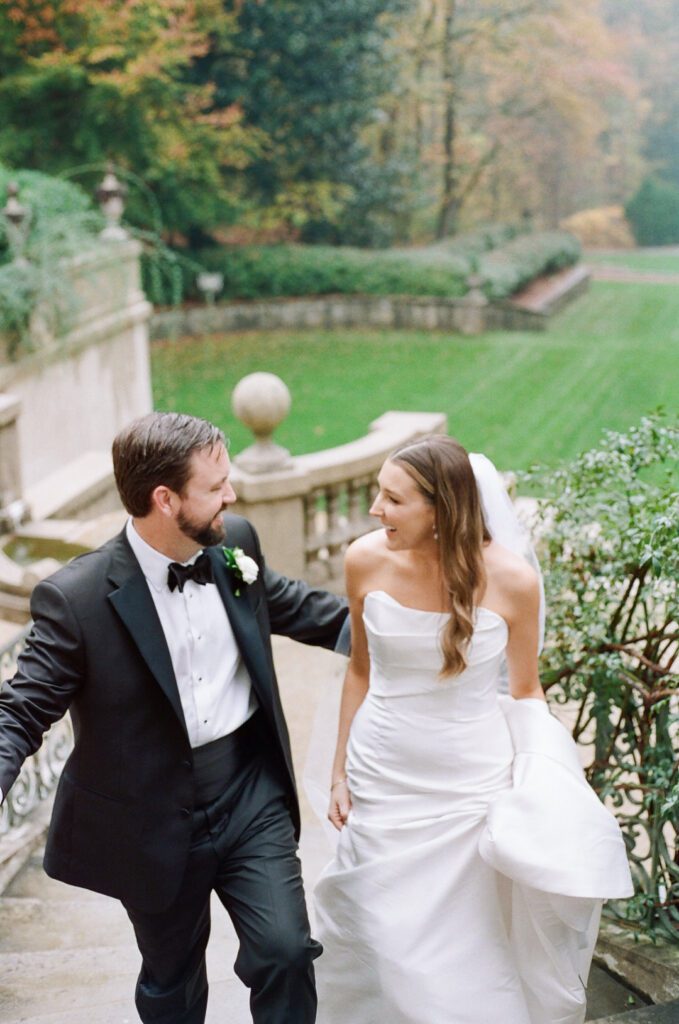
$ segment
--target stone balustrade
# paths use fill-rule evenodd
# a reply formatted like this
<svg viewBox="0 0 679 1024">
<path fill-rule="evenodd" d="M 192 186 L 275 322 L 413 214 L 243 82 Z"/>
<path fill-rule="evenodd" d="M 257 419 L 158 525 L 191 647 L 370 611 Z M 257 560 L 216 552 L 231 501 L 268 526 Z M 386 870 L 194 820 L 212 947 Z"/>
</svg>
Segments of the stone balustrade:
<svg viewBox="0 0 679 1024">
<path fill-rule="evenodd" d="M 237 457 L 231 479 L 239 499 L 234 510 L 250 519 L 257 529 L 270 564 L 280 572 L 334 590 L 341 590 L 343 553 L 349 543 L 377 524 L 367 513 L 377 489 L 376 476 L 386 457 L 399 446 L 432 433 L 444 433 L 448 427 L 445 415 L 438 413 L 416 413 L 391 411 L 386 413 L 370 424 L 369 433 L 356 441 L 319 452 L 296 457 L 288 468 L 260 474 L 245 471 L 239 467 Z"/>
</svg>

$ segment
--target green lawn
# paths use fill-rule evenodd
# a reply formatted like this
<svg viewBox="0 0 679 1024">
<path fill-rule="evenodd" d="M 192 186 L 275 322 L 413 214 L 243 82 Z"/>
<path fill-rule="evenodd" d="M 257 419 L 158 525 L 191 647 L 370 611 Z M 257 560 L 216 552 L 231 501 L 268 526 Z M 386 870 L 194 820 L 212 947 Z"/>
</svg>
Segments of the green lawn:
<svg viewBox="0 0 679 1024">
<path fill-rule="evenodd" d="M 679 273 L 679 246 L 662 247 L 630 250 L 587 250 L 583 256 L 586 263 L 612 265 L 645 272 Z"/>
<path fill-rule="evenodd" d="M 571 456 L 596 442 L 603 428 L 625 429 L 655 407 L 679 410 L 679 289 L 663 285 L 595 283 L 590 292 L 558 315 L 545 333 L 490 333 L 473 339 L 439 333 L 400 331 L 367 331 L 249 333 L 153 344 L 152 357 L 155 406 L 162 410 L 175 409 L 212 419 L 230 435 L 235 453 L 251 441 L 251 435 L 231 414 L 229 394 L 244 374 L 264 369 L 282 376 L 292 393 L 292 412 L 276 433 L 276 440 L 298 454 L 350 441 L 365 433 L 369 422 L 387 410 L 443 411 L 448 414 L 449 430 L 471 450 L 484 450 L 504 469 L 522 469 L 537 461 L 549 464 Z"/>
</svg>

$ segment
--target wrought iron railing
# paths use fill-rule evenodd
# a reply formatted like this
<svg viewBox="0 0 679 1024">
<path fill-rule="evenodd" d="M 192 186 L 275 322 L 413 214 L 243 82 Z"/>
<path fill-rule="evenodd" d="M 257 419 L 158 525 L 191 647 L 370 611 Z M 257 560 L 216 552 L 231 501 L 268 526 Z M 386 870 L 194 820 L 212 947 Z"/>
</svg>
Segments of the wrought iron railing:
<svg viewBox="0 0 679 1024">
<path fill-rule="evenodd" d="M 70 720 L 67 716 L 49 730 L 40 749 L 26 761 L 16 781 L 7 795 L 0 810 L 0 837 L 5 836 L 23 826 L 31 814 L 52 795 L 64 764 L 72 745 L 72 732 Z M 0 686 L 13 675 L 18 658 L 25 645 L 30 629 L 30 624 L 17 633 L 13 639 L 0 648 Z"/>
</svg>

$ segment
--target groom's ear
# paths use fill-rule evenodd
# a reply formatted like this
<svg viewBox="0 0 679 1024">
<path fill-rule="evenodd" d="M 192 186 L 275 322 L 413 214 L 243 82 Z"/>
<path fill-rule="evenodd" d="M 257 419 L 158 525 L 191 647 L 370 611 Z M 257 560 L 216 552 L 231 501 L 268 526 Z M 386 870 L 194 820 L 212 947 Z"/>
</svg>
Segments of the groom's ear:
<svg viewBox="0 0 679 1024">
<path fill-rule="evenodd" d="M 180 498 L 173 490 L 164 485 L 158 485 L 152 492 L 150 498 L 150 513 L 156 512 L 166 518 L 174 518 L 180 504 Z"/>
</svg>

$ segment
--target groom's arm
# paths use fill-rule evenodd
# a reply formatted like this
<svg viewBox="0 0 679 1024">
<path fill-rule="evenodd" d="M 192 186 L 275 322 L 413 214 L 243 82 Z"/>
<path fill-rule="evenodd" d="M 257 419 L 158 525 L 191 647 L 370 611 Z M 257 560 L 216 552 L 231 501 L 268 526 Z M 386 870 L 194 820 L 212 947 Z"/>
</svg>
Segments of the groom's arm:
<svg viewBox="0 0 679 1024">
<path fill-rule="evenodd" d="M 315 645 L 347 653 L 350 645 L 350 634 L 348 624 L 348 605 L 346 599 L 312 587 L 303 581 L 292 580 L 276 572 L 264 565 L 264 583 L 272 632 L 290 637 L 304 643 Z"/>
<path fill-rule="evenodd" d="M 80 631 L 68 602 L 59 588 L 49 581 L 36 585 L 31 598 L 31 612 L 34 624 L 18 661 L 16 675 L 0 687 L 0 789 L 5 796 L 20 772 L 24 760 L 40 748 L 45 731 L 65 714 L 82 679 L 83 670 Z"/>
<path fill-rule="evenodd" d="M 249 521 L 243 517 L 229 516 L 227 520 L 227 539 L 237 543 L 257 562 L 260 571 L 259 578 L 253 586 L 262 589 L 267 606 L 271 632 L 287 636 L 304 643 L 321 646 L 346 655 L 350 651 L 350 631 L 348 621 L 348 604 L 345 598 L 334 595 L 324 590 L 315 588 L 303 581 L 290 579 L 268 567 L 262 552 L 257 532 Z"/>
</svg>

